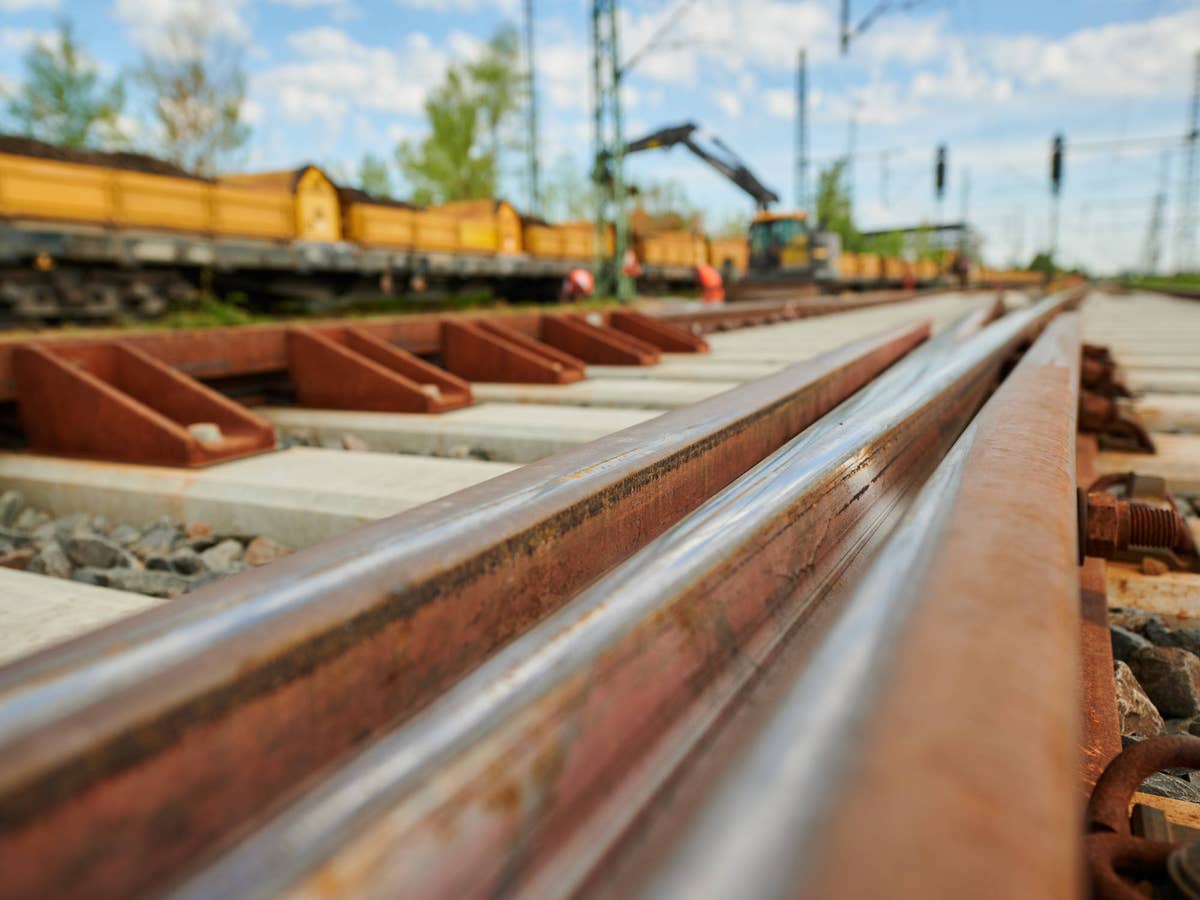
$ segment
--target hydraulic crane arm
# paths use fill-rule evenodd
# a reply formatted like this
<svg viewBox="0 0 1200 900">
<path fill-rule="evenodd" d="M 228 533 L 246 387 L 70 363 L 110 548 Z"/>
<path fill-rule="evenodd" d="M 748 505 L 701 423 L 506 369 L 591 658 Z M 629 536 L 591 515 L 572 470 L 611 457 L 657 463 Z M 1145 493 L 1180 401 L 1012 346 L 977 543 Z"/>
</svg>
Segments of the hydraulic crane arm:
<svg viewBox="0 0 1200 900">
<path fill-rule="evenodd" d="M 700 128 L 691 122 L 666 128 L 625 145 L 625 155 L 656 148 L 668 148 L 682 144 L 752 197 L 760 210 L 766 210 L 770 204 L 780 201 L 778 195 L 762 184 L 739 157 L 717 137 L 708 134 L 707 139 L 714 149 L 708 149 L 698 142 Z"/>
</svg>

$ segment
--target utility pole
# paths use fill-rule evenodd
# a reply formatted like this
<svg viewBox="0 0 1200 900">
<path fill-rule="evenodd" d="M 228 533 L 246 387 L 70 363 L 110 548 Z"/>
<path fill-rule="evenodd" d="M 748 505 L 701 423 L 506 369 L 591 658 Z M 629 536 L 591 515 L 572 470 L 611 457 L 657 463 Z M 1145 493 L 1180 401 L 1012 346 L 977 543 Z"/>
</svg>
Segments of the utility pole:
<svg viewBox="0 0 1200 900">
<path fill-rule="evenodd" d="M 968 226 L 970 183 L 970 176 L 969 169 L 963 168 L 961 196 L 961 223 L 960 252 L 965 258 L 968 253 Z"/>
<path fill-rule="evenodd" d="M 795 164 L 795 201 L 797 210 L 804 211 L 808 207 L 807 186 L 807 171 L 808 167 L 807 148 L 807 118 L 806 61 L 806 51 L 800 48 L 798 55 L 796 94 L 797 106 Z"/>
<path fill-rule="evenodd" d="M 855 194 L 855 156 L 857 129 L 858 106 L 856 104 L 851 113 L 848 125 L 846 160 L 847 196 L 852 219 Z"/>
<path fill-rule="evenodd" d="M 1059 224 L 1059 201 L 1063 171 L 1064 139 L 1061 134 L 1055 134 L 1052 144 L 1050 175 L 1051 197 L 1049 248 L 1049 258 L 1053 261 L 1057 251 Z"/>
<path fill-rule="evenodd" d="M 619 52 L 616 0 L 593 0 L 592 9 L 594 128 L 598 198 L 596 217 L 596 271 L 599 292 L 609 293 L 623 300 L 633 298 L 633 284 L 624 271 L 624 262 L 628 241 L 628 221 L 625 213 L 626 193 L 624 174 L 625 143 L 623 138 L 620 93 L 622 71 Z M 614 245 L 611 255 L 606 252 L 608 221 L 613 223 Z"/>
<path fill-rule="evenodd" d="M 1196 56 L 1192 95 L 1190 104 L 1188 130 L 1184 139 L 1184 181 L 1178 222 L 1176 255 L 1178 272 L 1194 271 L 1197 267 L 1196 248 L 1196 227 L 1197 205 L 1200 200 L 1197 179 L 1197 149 L 1200 138 L 1200 51 Z"/>
<path fill-rule="evenodd" d="M 947 170 L 947 149 L 945 144 L 940 144 L 936 149 L 934 179 L 934 191 L 937 208 L 935 225 L 940 225 L 944 223 L 944 199 Z"/>
<path fill-rule="evenodd" d="M 1164 150 L 1162 154 L 1159 183 L 1152 201 L 1151 214 L 1144 253 L 1144 264 L 1145 274 L 1152 275 L 1157 273 L 1161 257 L 1162 237 L 1166 199 L 1169 183 L 1170 150 Z"/>
<path fill-rule="evenodd" d="M 529 204 L 529 211 L 534 215 L 540 215 L 539 154 L 536 81 L 535 77 L 534 24 L 533 0 L 525 0 L 524 6 L 525 24 L 525 46 L 527 61 L 527 100 Z"/>
</svg>

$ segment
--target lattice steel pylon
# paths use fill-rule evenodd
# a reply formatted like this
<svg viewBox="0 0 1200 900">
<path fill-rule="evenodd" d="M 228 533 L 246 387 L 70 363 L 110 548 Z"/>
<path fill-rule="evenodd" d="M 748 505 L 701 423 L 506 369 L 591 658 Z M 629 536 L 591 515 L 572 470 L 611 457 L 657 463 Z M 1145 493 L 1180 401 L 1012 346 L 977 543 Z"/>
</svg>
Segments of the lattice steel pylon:
<svg viewBox="0 0 1200 900">
<path fill-rule="evenodd" d="M 1169 183 L 1169 171 L 1170 151 L 1163 151 L 1161 159 L 1160 180 L 1152 202 L 1151 213 L 1143 256 L 1143 263 L 1145 274 L 1152 275 L 1157 273 L 1161 256 L 1162 236 L 1166 199 Z"/>
<path fill-rule="evenodd" d="M 624 260 L 628 243 L 628 223 L 626 215 L 626 188 L 624 174 L 624 144 L 620 95 L 621 79 L 616 0 L 592 0 L 594 136 L 596 158 L 595 173 L 597 202 L 596 213 L 596 272 L 598 293 L 614 295 L 620 299 L 630 299 L 633 295 L 633 283 L 624 272 Z M 607 251 L 607 225 L 611 222 L 615 238 L 611 253 Z"/>
<path fill-rule="evenodd" d="M 1197 179 L 1197 152 L 1200 139 L 1200 51 L 1195 57 L 1195 68 L 1189 114 L 1189 127 L 1184 139 L 1184 180 L 1181 194 L 1177 233 L 1176 259 L 1178 272 L 1188 272 L 1197 270 L 1196 243 L 1196 230 L 1197 206 L 1200 201 Z"/>
</svg>

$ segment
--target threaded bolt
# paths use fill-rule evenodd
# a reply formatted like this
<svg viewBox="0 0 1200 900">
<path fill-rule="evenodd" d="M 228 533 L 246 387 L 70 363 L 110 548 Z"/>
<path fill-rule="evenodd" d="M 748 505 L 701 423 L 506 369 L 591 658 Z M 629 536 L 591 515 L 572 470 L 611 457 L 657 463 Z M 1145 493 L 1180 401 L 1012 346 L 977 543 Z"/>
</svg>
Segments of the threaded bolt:
<svg viewBox="0 0 1200 900">
<path fill-rule="evenodd" d="M 1174 510 L 1162 509 L 1139 502 L 1129 502 L 1130 527 L 1129 542 L 1131 546 L 1174 548 L 1178 541 L 1178 516 Z"/>
<path fill-rule="evenodd" d="M 1176 511 L 1138 502 L 1120 500 L 1104 491 L 1092 491 L 1085 496 L 1080 491 L 1080 539 L 1083 555 L 1111 559 L 1121 552 L 1133 547 L 1175 549 L 1185 542 L 1181 537 L 1181 527 L 1185 527 Z"/>
</svg>

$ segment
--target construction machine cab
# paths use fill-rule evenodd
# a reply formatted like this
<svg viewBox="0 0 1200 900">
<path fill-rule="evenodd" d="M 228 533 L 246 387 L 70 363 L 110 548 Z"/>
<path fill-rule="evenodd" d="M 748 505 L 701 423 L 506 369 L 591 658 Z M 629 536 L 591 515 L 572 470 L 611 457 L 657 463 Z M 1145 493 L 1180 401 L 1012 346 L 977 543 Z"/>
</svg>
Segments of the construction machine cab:
<svg viewBox="0 0 1200 900">
<path fill-rule="evenodd" d="M 751 271 L 766 272 L 785 270 L 809 270 L 812 258 L 811 237 L 806 213 L 801 212 L 777 213 L 761 212 L 754 217 L 749 230 L 749 267 Z"/>
</svg>

